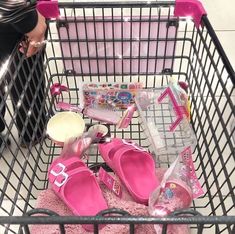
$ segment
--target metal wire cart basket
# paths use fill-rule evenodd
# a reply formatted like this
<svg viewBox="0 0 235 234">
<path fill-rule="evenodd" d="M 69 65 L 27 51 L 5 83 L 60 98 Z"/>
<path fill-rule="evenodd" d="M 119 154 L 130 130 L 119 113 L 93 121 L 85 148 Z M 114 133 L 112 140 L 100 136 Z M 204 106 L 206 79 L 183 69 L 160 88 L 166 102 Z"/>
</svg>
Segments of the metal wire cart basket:
<svg viewBox="0 0 235 234">
<path fill-rule="evenodd" d="M 27 60 L 19 53 L 17 47 L 9 60 L 5 75 L 6 79 L 1 79 L 1 83 L 5 86 L 5 94 L 0 94 L 4 102 L 0 104 L 1 113 L 7 102 L 5 118 L 1 117 L 5 123 L 7 132 L 0 149 L 0 233 L 30 233 L 31 224 L 40 224 L 57 225 L 64 234 L 66 224 L 94 224 L 94 233 L 102 232 L 98 229 L 98 224 L 127 224 L 130 233 L 135 233 L 136 225 L 163 224 L 162 232 L 167 233 L 168 224 L 189 224 L 193 233 L 235 233 L 235 199 L 234 195 L 235 177 L 235 110 L 234 106 L 235 90 L 235 73 L 200 3 L 186 0 L 173 2 L 117 2 L 59 3 L 60 17 L 50 20 L 46 48 L 32 58 Z M 35 209 L 35 202 L 39 193 L 48 188 L 47 172 L 52 160 L 61 153 L 61 148 L 53 143 L 49 138 L 42 138 L 46 133 L 46 120 L 56 112 L 55 101 L 64 100 L 72 104 L 79 104 L 79 81 L 98 83 L 142 82 L 145 88 L 155 88 L 167 85 L 171 76 L 187 83 L 191 106 L 191 123 L 197 139 L 193 154 L 196 173 L 206 195 L 195 200 L 190 210 L 177 212 L 167 218 L 143 217 L 132 216 L 124 211 L 110 210 L 94 217 L 68 217 L 60 216 L 49 210 Z M 120 130 L 110 124 L 110 134 L 116 137 L 132 139 L 146 149 L 150 145 L 149 141 L 141 127 L 137 112 L 126 130 Z M 103 162 L 95 146 L 89 153 L 88 166 L 97 167 Z M 51 96 L 50 87 L 55 83 L 65 84 L 70 92 L 64 92 L 55 98 Z M 18 103 L 10 103 L 12 88 L 18 95 L 19 99 Z M 159 166 L 168 167 L 172 161 L 169 154 Z M 96 122 L 84 116 L 87 126 Z M 24 134 L 30 135 L 30 141 L 25 144 Z M 16 82 L 18 74 L 24 74 L 24 78 L 20 78 L 21 82 Z M 25 99 L 29 106 L 20 106 Z M 11 139 L 11 145 L 7 144 L 7 139 Z"/>
</svg>

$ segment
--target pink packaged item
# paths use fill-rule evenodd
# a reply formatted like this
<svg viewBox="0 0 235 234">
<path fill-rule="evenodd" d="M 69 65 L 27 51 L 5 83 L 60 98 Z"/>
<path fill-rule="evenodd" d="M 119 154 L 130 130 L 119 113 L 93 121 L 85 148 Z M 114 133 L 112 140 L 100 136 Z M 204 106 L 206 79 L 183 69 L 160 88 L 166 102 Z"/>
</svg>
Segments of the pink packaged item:
<svg viewBox="0 0 235 234">
<path fill-rule="evenodd" d="M 88 107 L 83 108 L 79 106 L 69 104 L 69 103 L 62 102 L 58 102 L 56 105 L 56 107 L 64 110 L 68 110 L 76 112 L 82 113 L 92 119 L 112 124 L 116 124 L 118 123 L 120 119 L 120 115 L 116 112 L 113 110 L 104 108 L 87 106 Z"/>
<path fill-rule="evenodd" d="M 118 128 L 120 129 L 127 128 L 129 125 L 133 117 L 134 113 L 136 110 L 136 106 L 137 105 L 133 104 L 129 106 L 128 106 L 122 117 L 117 125 Z"/>
<path fill-rule="evenodd" d="M 159 217 L 163 217 L 169 215 L 176 210 L 185 209 L 189 208 L 193 199 L 203 195 L 203 191 L 198 180 L 196 176 L 192 158 L 191 148 L 188 147 L 182 151 L 175 161 L 170 167 L 165 174 L 162 181 L 160 186 L 150 195 L 149 202 L 149 211 L 150 215 Z M 169 225 L 168 233 L 180 234 L 180 228 L 178 229 L 177 225 Z M 162 225 L 155 225 L 155 229 L 158 234 L 162 233 Z"/>
<path fill-rule="evenodd" d="M 134 98 L 138 90 L 142 89 L 143 86 L 142 83 L 136 82 L 132 83 L 80 83 L 80 98 L 82 106 L 91 106 L 95 103 L 97 106 L 102 107 L 106 107 L 110 105 L 110 103 L 114 104 L 116 109 L 125 109 L 132 104 L 134 104 Z"/>
<path fill-rule="evenodd" d="M 99 178 L 102 183 L 106 185 L 106 187 L 110 190 L 117 196 L 121 198 L 122 196 L 122 187 L 119 181 L 117 180 L 112 176 L 108 173 L 101 167 L 98 174 Z"/>
</svg>

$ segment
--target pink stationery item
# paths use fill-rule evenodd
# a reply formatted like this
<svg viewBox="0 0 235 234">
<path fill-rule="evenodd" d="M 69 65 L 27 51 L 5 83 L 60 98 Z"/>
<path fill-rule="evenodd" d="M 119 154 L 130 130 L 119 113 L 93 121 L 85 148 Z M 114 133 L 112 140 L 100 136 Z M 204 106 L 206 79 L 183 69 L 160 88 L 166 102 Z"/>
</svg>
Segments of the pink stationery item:
<svg viewBox="0 0 235 234">
<path fill-rule="evenodd" d="M 101 155 L 107 164 L 118 175 L 123 184 L 128 190 L 136 202 L 143 204 L 147 204 L 150 195 L 155 188 L 159 186 L 159 181 L 155 174 L 155 163 L 153 159 L 151 154 L 149 153 L 143 148 L 132 142 L 130 142 L 117 138 L 115 138 L 109 143 L 98 144 L 99 151 Z"/>
<path fill-rule="evenodd" d="M 134 104 L 134 98 L 138 90 L 142 89 L 143 85 L 143 84 L 139 82 L 127 83 L 81 83 L 83 82 L 79 83 L 80 96 L 79 97 L 81 101 L 82 106 L 91 106 L 95 103 L 97 106 L 102 107 L 106 107 L 107 108 L 110 104 L 115 106 L 116 109 L 125 109 L 129 106 L 133 104 Z"/>
<path fill-rule="evenodd" d="M 92 119 L 112 124 L 116 124 L 119 122 L 120 118 L 120 117 L 118 113 L 112 110 L 104 108 L 86 107 L 82 108 L 82 107 L 76 105 L 72 105 L 68 103 L 62 102 L 58 102 L 55 107 L 65 110 L 73 111 L 77 112 L 82 113 Z"/>
<path fill-rule="evenodd" d="M 70 209 L 74 215 L 83 216 L 93 216 L 103 210 L 108 208 L 107 204 L 102 194 L 102 192 L 94 175 L 78 157 L 72 157 L 67 159 L 61 158 L 56 160 L 56 162 L 51 165 L 48 172 L 48 176 L 51 186 L 54 191 L 64 202 Z M 82 225 L 86 230 L 93 231 L 93 225 Z M 77 198 L 79 194 L 79 200 Z M 104 226 L 101 225 L 100 228 Z"/>
<path fill-rule="evenodd" d="M 195 199 L 205 194 L 196 175 L 195 169 L 192 157 L 192 154 L 191 147 L 187 147 L 180 153 L 180 157 L 184 166 L 179 174 L 182 180 L 187 181 L 192 191 L 192 195 L 193 199 Z"/>
<path fill-rule="evenodd" d="M 133 104 L 129 106 L 128 106 L 126 110 L 121 118 L 118 123 L 117 127 L 121 129 L 122 128 L 127 128 L 129 125 L 131 121 L 135 111 L 136 111 L 136 106 L 137 105 Z"/>
</svg>

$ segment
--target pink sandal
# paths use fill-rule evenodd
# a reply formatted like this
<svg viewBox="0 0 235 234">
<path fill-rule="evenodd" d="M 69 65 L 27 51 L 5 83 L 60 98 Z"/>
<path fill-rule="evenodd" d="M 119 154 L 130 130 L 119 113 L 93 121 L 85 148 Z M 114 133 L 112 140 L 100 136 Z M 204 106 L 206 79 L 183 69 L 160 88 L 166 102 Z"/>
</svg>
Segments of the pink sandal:
<svg viewBox="0 0 235 234">
<path fill-rule="evenodd" d="M 56 193 L 65 203 L 71 210 L 75 215 L 82 216 L 93 216 L 103 210 L 108 208 L 107 204 L 103 196 L 100 188 L 94 175 L 81 160 L 77 158 L 73 157 L 66 160 L 56 160 L 56 163 L 53 163 L 49 169 L 49 181 L 53 189 Z M 84 228 L 89 231 L 93 231 L 93 225 L 83 225 Z"/>
<path fill-rule="evenodd" d="M 155 164 L 151 154 L 144 149 L 140 147 L 133 143 L 128 142 L 121 139 L 115 138 L 109 143 L 99 144 L 99 151 L 101 155 L 106 162 L 109 167 L 117 174 L 136 202 L 142 203 L 147 205 L 150 194 L 159 186 L 159 182 L 155 174 Z"/>
</svg>

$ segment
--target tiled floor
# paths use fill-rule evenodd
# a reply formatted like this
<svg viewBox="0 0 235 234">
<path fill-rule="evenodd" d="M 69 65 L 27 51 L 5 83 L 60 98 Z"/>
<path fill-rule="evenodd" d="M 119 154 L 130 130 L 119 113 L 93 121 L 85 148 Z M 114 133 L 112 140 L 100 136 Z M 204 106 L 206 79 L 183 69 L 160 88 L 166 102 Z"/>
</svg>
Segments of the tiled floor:
<svg viewBox="0 0 235 234">
<path fill-rule="evenodd" d="M 200 1 L 203 2 L 205 8 L 208 14 L 208 17 L 217 34 L 220 41 L 234 69 L 235 65 L 235 54 L 234 52 L 235 50 L 233 41 L 235 40 L 235 15 L 233 12 L 234 4 L 235 4 L 233 0 L 227 0 L 223 1 L 217 0 L 212 1 L 210 0 L 204 0 Z"/>
<path fill-rule="evenodd" d="M 40 168 L 37 168 L 39 177 L 35 179 L 35 187 L 31 188 L 35 190 L 43 188 L 46 168 L 43 162 L 48 160 L 47 155 L 48 157 L 49 152 L 39 152 L 35 148 L 36 152 L 32 152 L 32 154 L 29 154 L 23 149 L 17 160 L 12 166 L 12 176 L 10 179 L 11 184 L 7 188 L 9 199 L 13 199 L 17 198 L 14 193 L 21 178 L 25 180 L 25 187 L 20 186 L 20 189 L 22 196 L 19 197 L 19 200 L 15 206 L 5 198 L 6 199 L 3 208 L 7 211 L 5 212 L 0 208 L 0 215 L 5 215 L 12 209 L 14 209 L 14 215 L 19 214 L 21 215 L 21 210 L 24 209 L 24 195 L 26 194 L 27 186 L 31 186 L 30 182 L 30 178 L 21 177 L 22 175 L 18 175 L 18 171 L 27 170 L 29 176 L 35 174 L 35 165 L 37 162 L 39 154 L 43 155 L 44 153 L 46 157 L 42 157 L 42 160 L 39 160 L 40 164 Z M 210 20 L 227 55 L 230 61 L 234 69 L 235 67 L 235 43 L 234 45 L 235 37 L 235 16 L 234 12 L 235 4 L 234 0 L 202 0 L 203 3 L 207 11 L 209 20 Z M 7 160 L 1 164 L 1 171 L 2 175 L 0 176 L 1 191 L 3 186 L 1 180 L 3 178 L 2 174 L 7 176 L 8 171 L 4 169 L 8 168 L 7 163 L 11 162 L 13 155 L 16 150 L 13 145 L 13 149 L 12 153 L 6 153 L 3 155 Z M 205 215 L 209 214 L 211 209 L 209 204 L 205 205 L 208 198 L 197 199 L 196 204 L 201 207 L 199 211 L 200 211 Z M 26 168 L 20 163 L 26 161 L 31 159 L 32 168 Z M 234 161 L 230 160 L 233 162 L 229 164 L 228 171 L 231 172 L 235 165 L 233 165 Z M 225 204 L 225 206 L 231 206 L 232 200 L 227 199 L 225 203 L 227 202 L 230 204 Z M 208 229 L 205 233 L 212 234 L 216 231 Z M 226 188 L 222 188 L 224 194 L 227 194 L 227 186 Z M 224 175 L 220 175 L 221 181 L 225 180 Z M 213 174 L 208 179 L 214 181 Z M 235 215 L 235 213 L 232 209 L 229 214 Z M 3 233 L 3 229 L 0 225 L 0 233 Z M 212 188 L 212 193 L 216 193 L 215 188 Z M 235 92 L 232 100 L 235 101 Z M 211 170 L 211 165 L 206 167 Z M 65 2 L 70 2 L 73 0 L 68 0 Z M 36 155 L 36 158 L 32 157 L 32 155 Z M 218 201 L 215 201 L 214 205 L 215 203 L 220 201 L 218 197 Z M 35 202 L 32 200 L 31 205 Z M 234 172 L 232 175 L 234 176 Z"/>
</svg>

